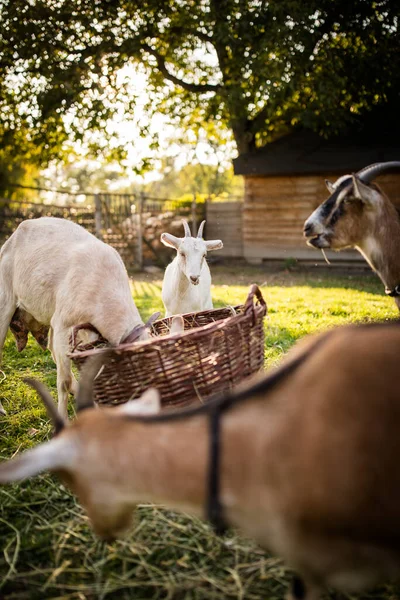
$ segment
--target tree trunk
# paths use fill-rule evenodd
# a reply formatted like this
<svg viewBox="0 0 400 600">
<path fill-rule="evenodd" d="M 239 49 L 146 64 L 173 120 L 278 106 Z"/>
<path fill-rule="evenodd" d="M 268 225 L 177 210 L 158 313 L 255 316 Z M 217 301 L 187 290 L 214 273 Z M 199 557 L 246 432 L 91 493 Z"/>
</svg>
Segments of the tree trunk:
<svg viewBox="0 0 400 600">
<path fill-rule="evenodd" d="M 231 122 L 231 125 L 239 156 L 240 155 L 249 153 L 255 150 L 255 137 L 248 128 L 249 124 L 248 120 L 243 119 L 239 121 Z"/>
</svg>

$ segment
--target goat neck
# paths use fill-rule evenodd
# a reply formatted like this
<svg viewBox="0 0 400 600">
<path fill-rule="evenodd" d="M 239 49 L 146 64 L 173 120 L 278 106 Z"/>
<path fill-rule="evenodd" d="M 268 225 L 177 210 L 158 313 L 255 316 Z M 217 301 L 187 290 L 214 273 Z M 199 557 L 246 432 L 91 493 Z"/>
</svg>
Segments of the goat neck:
<svg viewBox="0 0 400 600">
<path fill-rule="evenodd" d="M 81 412 L 79 419 L 70 428 L 69 434 L 79 441 L 79 462 L 74 469 L 73 478 L 69 483 L 85 507 L 94 529 L 102 537 L 113 538 L 129 525 L 135 505 L 146 502 L 159 503 L 171 508 L 204 517 L 208 491 L 209 449 L 209 415 L 204 413 L 173 422 L 141 422 L 117 415 L 114 409 L 90 410 Z M 266 421 L 264 403 L 254 402 L 253 417 L 246 415 L 243 406 L 234 409 L 224 416 L 221 422 L 221 442 L 223 450 L 221 468 L 221 500 L 228 522 L 256 531 L 257 525 L 248 523 L 249 515 L 256 515 L 253 499 L 257 502 L 258 481 L 249 481 L 246 473 L 259 468 L 253 466 L 257 456 L 264 451 L 264 435 L 254 434 L 254 419 L 260 422 Z M 242 504 L 248 491 L 251 497 L 247 499 L 249 514 L 242 516 Z M 236 449 L 245 442 L 247 451 L 238 458 Z M 135 461 L 127 450 L 134 442 L 135 448 Z M 246 495 L 243 489 L 243 477 L 246 481 Z M 91 435 L 86 435 L 90 427 Z M 253 518 L 258 522 L 258 516 Z"/>
<path fill-rule="evenodd" d="M 385 286 L 386 290 L 392 290 L 400 284 L 400 223 L 399 216 L 395 208 L 389 200 L 386 199 L 381 205 L 379 219 L 374 219 L 372 226 L 370 230 L 356 247 L 370 265 L 376 272 Z M 400 303 L 397 298 L 396 302 L 400 309 Z"/>
</svg>

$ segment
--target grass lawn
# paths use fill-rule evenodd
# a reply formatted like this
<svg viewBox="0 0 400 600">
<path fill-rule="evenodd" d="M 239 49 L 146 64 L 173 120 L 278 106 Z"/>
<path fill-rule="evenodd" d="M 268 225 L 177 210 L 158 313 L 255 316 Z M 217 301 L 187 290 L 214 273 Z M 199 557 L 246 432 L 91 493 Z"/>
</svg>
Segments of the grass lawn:
<svg viewBox="0 0 400 600">
<path fill-rule="evenodd" d="M 86 517 L 72 495 L 53 476 L 43 475 L 29 482 L 0 488 L 0 599 L 126 599 L 221 599 L 226 598 L 280 600 L 284 597 L 290 574 L 279 559 L 270 556 L 233 530 L 223 538 L 216 537 L 206 523 L 150 505 L 138 507 L 135 527 L 127 538 L 110 544 L 99 542 L 91 532 Z M 393 300 L 384 296 L 382 285 L 374 275 L 337 275 L 317 270 L 313 273 L 269 272 L 261 269 L 238 266 L 227 267 L 213 266 L 213 297 L 215 306 L 233 305 L 245 301 L 250 283 L 260 284 L 269 309 L 265 325 L 266 337 L 266 368 L 276 363 L 296 340 L 309 333 L 350 322 L 390 319 L 399 316 Z M 0 398 L 9 415 L 0 421 L 0 458 L 5 459 L 48 438 L 50 429 L 45 412 L 35 394 L 22 381 L 22 377 L 33 376 L 42 379 L 55 393 L 56 371 L 49 352 L 42 352 L 32 339 L 24 353 L 18 354 L 10 334 L 6 342 L 0 382 Z M 134 297 L 144 319 L 161 308 L 161 275 L 141 274 L 132 285 Z M 387 587 L 362 598 L 397 600 L 400 596 L 395 588 Z"/>
</svg>

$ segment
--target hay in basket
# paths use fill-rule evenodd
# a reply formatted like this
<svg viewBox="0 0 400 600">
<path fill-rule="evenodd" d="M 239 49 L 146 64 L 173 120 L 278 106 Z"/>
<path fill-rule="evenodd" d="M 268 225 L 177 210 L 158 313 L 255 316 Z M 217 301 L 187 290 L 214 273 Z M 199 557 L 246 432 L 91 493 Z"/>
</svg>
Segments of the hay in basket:
<svg viewBox="0 0 400 600">
<path fill-rule="evenodd" d="M 101 404 L 119 404 L 138 397 L 149 387 L 155 387 L 160 391 L 162 406 L 174 406 L 205 402 L 211 395 L 228 390 L 235 384 L 262 368 L 264 361 L 264 337 L 263 320 L 267 310 L 266 304 L 258 287 L 253 284 L 244 305 L 209 310 L 183 315 L 185 331 L 177 334 L 168 335 L 172 317 L 156 320 L 150 330 L 156 336 L 149 340 L 120 345 L 114 348 L 112 355 L 96 377 L 94 391 L 95 401 Z M 105 344 L 105 339 L 91 344 L 76 343 L 73 335 L 71 342 L 73 346 L 69 356 L 80 369 L 88 358 L 102 351 L 101 346 Z"/>
</svg>

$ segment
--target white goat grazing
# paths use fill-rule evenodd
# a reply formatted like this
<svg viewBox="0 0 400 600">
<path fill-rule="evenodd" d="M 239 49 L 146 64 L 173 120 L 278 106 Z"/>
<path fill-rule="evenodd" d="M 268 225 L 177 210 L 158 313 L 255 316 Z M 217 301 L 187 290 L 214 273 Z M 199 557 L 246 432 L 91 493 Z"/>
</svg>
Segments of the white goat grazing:
<svg viewBox="0 0 400 600">
<path fill-rule="evenodd" d="M 400 219 L 395 207 L 378 186 L 372 183 L 373 179 L 382 174 L 400 170 L 400 160 L 391 162 L 377 163 L 366 167 L 355 174 L 342 176 L 334 183 L 326 181 L 330 196 L 309 216 L 304 225 L 304 233 L 308 244 L 316 248 L 339 250 L 347 248 L 354 248 L 358 250 L 377 273 L 385 286 L 386 293 L 394 298 L 400 310 Z"/>
<path fill-rule="evenodd" d="M 161 240 L 164 244 L 177 250 L 177 255 L 171 263 L 167 266 L 164 277 L 162 291 L 162 298 L 166 311 L 166 316 L 201 311 L 213 308 L 211 293 L 211 275 L 206 259 L 207 251 L 220 249 L 224 246 L 221 240 L 204 241 L 202 237 L 205 220 L 201 223 L 197 237 L 192 237 L 188 223 L 183 220 L 185 238 L 179 238 L 167 233 L 161 234 Z"/>
<path fill-rule="evenodd" d="M 143 417 L 132 417 L 135 402 L 117 408 L 93 409 L 92 385 L 101 363 L 89 362 L 81 378 L 77 402 L 79 411 L 76 421 L 66 427 L 43 385 L 34 383 L 47 405 L 58 432 L 54 439 L 0 465 L 0 483 L 22 480 L 45 470 L 54 471 L 80 498 L 97 533 L 107 538 L 115 537 L 128 527 L 135 504 L 151 501 L 201 516 L 207 498 L 208 507 L 220 507 L 220 516 L 287 561 L 299 574 L 292 591 L 292 598 L 299 600 L 317 600 L 324 585 L 354 592 L 400 575 L 400 471 L 398 463 L 400 452 L 400 407 L 397 380 L 400 324 L 374 324 L 341 328 L 308 339 L 297 347 L 281 366 L 265 377 L 258 377 L 238 391 L 197 408 Z M 148 392 L 149 412 L 158 410 L 157 392 Z M 215 474 L 219 472 L 219 485 L 215 485 Z"/>
<path fill-rule="evenodd" d="M 0 354 L 13 315 L 18 306 L 31 330 L 34 322 L 50 326 L 49 347 L 57 367 L 57 385 L 60 413 L 66 416 L 69 391 L 75 392 L 76 384 L 67 354 L 71 328 L 79 324 L 90 323 L 113 345 L 120 343 L 137 326 L 143 324 L 132 297 L 127 272 L 119 254 L 111 247 L 99 240 L 80 226 L 64 219 L 45 217 L 22 222 L 0 250 Z"/>
</svg>

